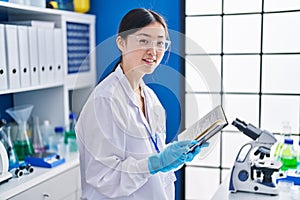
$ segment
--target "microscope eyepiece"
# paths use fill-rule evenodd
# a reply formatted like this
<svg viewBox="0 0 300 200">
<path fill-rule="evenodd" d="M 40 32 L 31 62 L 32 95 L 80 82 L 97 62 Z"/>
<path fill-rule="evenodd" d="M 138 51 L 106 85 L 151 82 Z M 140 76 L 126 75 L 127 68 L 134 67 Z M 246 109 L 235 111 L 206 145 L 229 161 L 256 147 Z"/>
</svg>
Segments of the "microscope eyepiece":
<svg viewBox="0 0 300 200">
<path fill-rule="evenodd" d="M 239 129 L 239 130 L 254 140 L 256 140 L 260 135 L 262 131 L 258 128 L 257 128 L 251 124 L 247 124 L 243 121 L 237 118 L 235 118 L 237 119 L 232 122 L 232 125 Z"/>
</svg>

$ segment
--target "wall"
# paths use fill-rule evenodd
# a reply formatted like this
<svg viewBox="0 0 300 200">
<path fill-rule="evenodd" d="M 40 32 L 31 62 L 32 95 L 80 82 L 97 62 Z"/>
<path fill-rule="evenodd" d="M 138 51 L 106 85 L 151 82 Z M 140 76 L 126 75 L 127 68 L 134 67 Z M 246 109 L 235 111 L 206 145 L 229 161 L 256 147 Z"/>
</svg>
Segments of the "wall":
<svg viewBox="0 0 300 200">
<path fill-rule="evenodd" d="M 186 127 L 190 126 L 196 120 L 215 106 L 211 101 L 211 96 L 216 97 L 218 104 L 222 104 L 229 123 L 213 146 L 211 154 L 204 159 L 195 159 L 186 169 L 186 199 L 210 199 L 219 185 L 229 174 L 239 150 L 242 146 L 251 139 L 237 130 L 236 127 L 229 125 L 237 118 L 274 133 L 282 132 L 283 122 L 289 122 L 295 145 L 299 140 L 300 72 L 300 40 L 299 35 L 300 1 L 270 0 L 241 1 L 233 0 L 212 0 L 208 3 L 204 0 L 186 0 L 186 35 L 190 39 L 186 46 L 186 78 L 191 84 L 192 88 L 186 88 Z M 197 71 L 204 72 L 207 66 L 214 68 L 218 71 L 220 79 L 215 82 L 218 86 L 209 91 L 203 84 L 203 77 L 195 75 Z M 210 182 L 201 182 L 196 185 L 194 181 L 198 177 Z M 204 76 L 207 80 L 212 78 Z M 209 66 L 209 58 L 212 62 Z"/>
<path fill-rule="evenodd" d="M 182 109 L 184 109 L 183 100 L 181 81 L 180 81 L 182 72 L 183 72 L 181 56 L 180 55 L 182 47 L 180 45 L 180 34 L 177 32 L 181 30 L 181 0 L 173 0 L 171 5 L 169 0 L 161 0 L 157 1 L 153 0 L 116 0 L 112 1 L 102 0 L 91 0 L 91 8 L 89 13 L 96 15 L 96 41 L 98 46 L 96 50 L 97 56 L 97 76 L 100 81 L 110 72 L 114 64 L 119 59 L 119 52 L 115 44 L 115 38 L 121 18 L 131 9 L 141 7 L 154 10 L 164 16 L 169 27 L 171 40 L 172 40 L 172 49 L 168 56 L 166 55 L 160 67 L 151 75 L 145 78 L 145 82 L 155 91 L 166 110 L 167 116 L 167 142 L 171 142 L 184 124 L 184 113 Z M 181 189 L 183 184 L 182 177 L 182 171 L 176 173 L 178 181 L 176 183 L 176 194 L 178 200 L 183 198 Z"/>
</svg>

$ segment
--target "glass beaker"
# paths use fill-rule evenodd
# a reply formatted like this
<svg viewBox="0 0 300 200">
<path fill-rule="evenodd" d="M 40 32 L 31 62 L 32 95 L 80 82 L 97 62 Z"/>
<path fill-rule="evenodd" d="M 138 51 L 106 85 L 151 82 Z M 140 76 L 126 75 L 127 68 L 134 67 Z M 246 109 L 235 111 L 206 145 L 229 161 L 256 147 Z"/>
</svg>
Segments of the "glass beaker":
<svg viewBox="0 0 300 200">
<path fill-rule="evenodd" d="M 20 161 L 24 161 L 25 156 L 30 155 L 34 153 L 34 150 L 32 145 L 28 137 L 27 130 L 27 122 L 33 108 L 33 105 L 21 105 L 23 106 L 18 106 L 11 108 L 6 109 L 6 112 L 17 122 L 18 126 L 18 131 L 14 145 L 13 145 L 16 152 Z"/>
<path fill-rule="evenodd" d="M 33 120 L 32 135 L 32 141 L 35 153 L 44 152 L 46 151 L 45 145 L 43 144 L 43 140 L 40 128 L 39 119 L 39 117 L 37 116 L 33 116 Z"/>
</svg>

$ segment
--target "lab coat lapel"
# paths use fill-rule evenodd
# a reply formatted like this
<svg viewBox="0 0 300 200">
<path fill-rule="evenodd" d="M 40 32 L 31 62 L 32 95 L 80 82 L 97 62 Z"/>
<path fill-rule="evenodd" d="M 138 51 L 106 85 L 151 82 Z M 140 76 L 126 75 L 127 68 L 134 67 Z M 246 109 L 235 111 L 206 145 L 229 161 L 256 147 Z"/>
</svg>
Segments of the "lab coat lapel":
<svg viewBox="0 0 300 200">
<path fill-rule="evenodd" d="M 126 77 L 123 73 L 123 72 L 120 66 L 118 66 L 116 70 L 117 76 L 123 89 L 124 89 L 125 94 L 127 95 L 131 103 L 137 107 L 138 110 L 139 108 L 139 115 L 145 126 L 147 130 L 147 132 L 152 134 L 152 132 L 148 122 L 143 114 L 140 109 L 139 105 L 132 89 L 129 82 Z M 142 82 L 141 84 L 143 88 L 145 84 Z M 145 107 L 147 110 L 147 105 L 145 102 Z M 148 111 L 149 110 L 145 111 L 148 112 Z M 148 101 L 143 101 L 146 102 Z M 142 90 L 143 93 L 143 89 Z"/>
</svg>

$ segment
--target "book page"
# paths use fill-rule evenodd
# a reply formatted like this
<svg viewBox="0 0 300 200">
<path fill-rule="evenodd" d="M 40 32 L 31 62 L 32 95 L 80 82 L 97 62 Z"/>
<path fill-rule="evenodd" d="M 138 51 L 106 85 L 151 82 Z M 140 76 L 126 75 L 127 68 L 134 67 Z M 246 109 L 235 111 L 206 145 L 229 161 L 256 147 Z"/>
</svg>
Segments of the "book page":
<svg viewBox="0 0 300 200">
<path fill-rule="evenodd" d="M 203 136 L 210 133 L 210 131 L 214 131 L 213 134 L 216 134 L 215 130 L 217 129 L 219 131 L 223 128 L 228 124 L 226 117 L 221 106 L 219 105 L 212 110 L 207 114 L 195 123 L 184 131 L 178 135 L 178 140 L 182 141 L 183 140 L 196 140 L 200 141 L 198 140 L 204 137 Z"/>
</svg>

